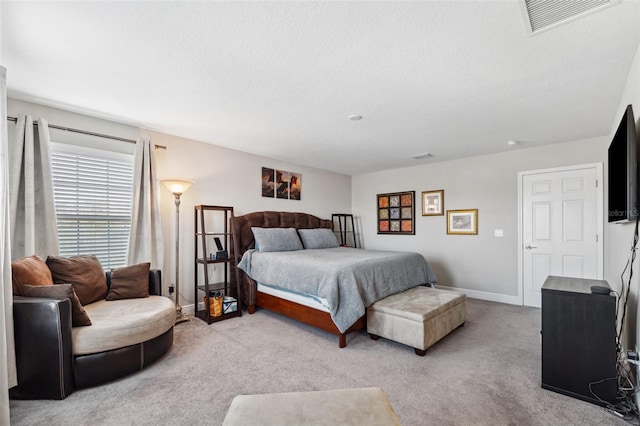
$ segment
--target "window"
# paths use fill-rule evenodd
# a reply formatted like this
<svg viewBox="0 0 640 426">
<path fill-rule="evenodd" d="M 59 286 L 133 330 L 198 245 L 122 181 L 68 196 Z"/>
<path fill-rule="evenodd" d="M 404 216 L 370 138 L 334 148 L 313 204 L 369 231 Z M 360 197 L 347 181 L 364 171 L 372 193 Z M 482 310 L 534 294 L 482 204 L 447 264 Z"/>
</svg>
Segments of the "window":
<svg viewBox="0 0 640 426">
<path fill-rule="evenodd" d="M 52 142 L 51 156 L 54 193 L 60 251 L 61 256 L 96 254 L 105 270 L 125 265 L 131 224 L 133 173 L 133 155 L 80 147 Z"/>
</svg>

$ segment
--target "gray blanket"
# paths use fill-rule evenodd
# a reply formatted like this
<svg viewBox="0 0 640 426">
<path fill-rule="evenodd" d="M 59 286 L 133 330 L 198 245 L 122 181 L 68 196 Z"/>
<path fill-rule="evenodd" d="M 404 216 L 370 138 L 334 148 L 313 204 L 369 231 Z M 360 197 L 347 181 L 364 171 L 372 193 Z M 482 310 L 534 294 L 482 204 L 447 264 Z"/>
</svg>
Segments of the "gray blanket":
<svg viewBox="0 0 640 426">
<path fill-rule="evenodd" d="M 261 252 L 248 249 L 238 266 L 250 277 L 260 283 L 302 293 L 321 297 L 326 300 L 332 318 L 340 332 L 344 332 L 365 313 L 365 308 L 383 298 L 422 284 L 436 284 L 436 276 L 430 269 L 422 255 L 417 253 L 378 251 L 340 247 L 325 249 L 302 250 L 283 252 Z"/>
</svg>

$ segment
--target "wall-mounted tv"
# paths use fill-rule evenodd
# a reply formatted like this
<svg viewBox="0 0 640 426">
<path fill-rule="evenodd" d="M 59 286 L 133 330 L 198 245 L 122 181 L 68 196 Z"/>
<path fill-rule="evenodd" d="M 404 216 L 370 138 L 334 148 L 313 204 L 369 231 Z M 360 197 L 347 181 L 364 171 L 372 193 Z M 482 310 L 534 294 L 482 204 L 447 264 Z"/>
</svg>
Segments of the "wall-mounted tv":
<svg viewBox="0 0 640 426">
<path fill-rule="evenodd" d="M 636 135 L 635 120 L 632 105 L 628 105 L 608 150 L 608 219 L 609 223 L 620 222 L 627 222 L 635 220 L 638 215 L 638 155 L 640 151 L 638 145 L 638 139 Z"/>
</svg>

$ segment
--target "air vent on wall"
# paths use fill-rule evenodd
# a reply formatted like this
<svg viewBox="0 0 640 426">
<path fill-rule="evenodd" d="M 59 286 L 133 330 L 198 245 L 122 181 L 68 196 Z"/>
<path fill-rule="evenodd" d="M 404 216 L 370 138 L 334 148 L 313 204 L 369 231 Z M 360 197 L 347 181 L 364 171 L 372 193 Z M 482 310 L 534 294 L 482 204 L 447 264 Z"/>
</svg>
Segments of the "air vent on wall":
<svg viewBox="0 0 640 426">
<path fill-rule="evenodd" d="M 535 34 L 574 20 L 615 4 L 620 0 L 565 0 L 561 1 L 555 0 L 522 0 L 523 9 L 527 19 L 530 33 Z"/>
</svg>

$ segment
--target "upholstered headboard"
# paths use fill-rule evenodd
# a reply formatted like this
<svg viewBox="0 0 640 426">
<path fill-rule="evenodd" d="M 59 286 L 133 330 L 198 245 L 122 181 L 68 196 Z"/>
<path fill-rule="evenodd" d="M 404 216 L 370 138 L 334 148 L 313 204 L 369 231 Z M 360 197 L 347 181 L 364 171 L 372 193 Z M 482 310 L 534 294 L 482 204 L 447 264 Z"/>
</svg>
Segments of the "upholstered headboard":
<svg viewBox="0 0 640 426">
<path fill-rule="evenodd" d="M 239 260 L 248 249 L 254 248 L 255 241 L 251 227 L 276 228 L 294 228 L 298 229 L 325 228 L 333 229 L 333 224 L 331 220 L 322 219 L 310 214 L 294 212 L 261 211 L 238 216 L 235 216 L 235 231 L 237 235 L 238 251 L 232 250 Z M 239 270 L 241 279 L 242 299 L 247 306 L 255 305 L 255 282 L 248 277 L 245 273 Z"/>
<path fill-rule="evenodd" d="M 246 250 L 254 247 L 254 237 L 250 227 L 277 228 L 294 228 L 298 229 L 325 228 L 333 229 L 332 221 L 319 218 L 310 214 L 293 212 L 261 211 L 235 217 L 237 237 L 239 248 L 238 254 L 240 258 Z"/>
</svg>

